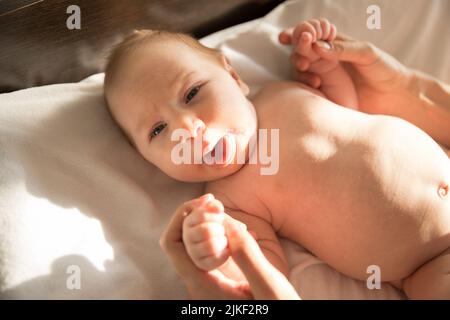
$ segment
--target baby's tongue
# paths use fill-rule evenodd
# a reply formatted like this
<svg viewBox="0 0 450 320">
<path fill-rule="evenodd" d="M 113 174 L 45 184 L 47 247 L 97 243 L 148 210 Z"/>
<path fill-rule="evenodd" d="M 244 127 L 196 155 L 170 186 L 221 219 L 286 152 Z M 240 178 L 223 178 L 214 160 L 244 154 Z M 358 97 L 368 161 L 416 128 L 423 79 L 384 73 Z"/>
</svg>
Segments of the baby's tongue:
<svg viewBox="0 0 450 320">
<path fill-rule="evenodd" d="M 204 154 L 205 159 L 209 165 L 217 162 L 221 163 L 225 161 L 224 139 L 223 138 L 226 133 L 222 130 L 214 129 L 210 129 L 205 132 L 204 137 L 210 144 L 208 148 L 209 151 Z M 215 159 L 216 155 L 223 159 Z"/>
<path fill-rule="evenodd" d="M 215 144 L 209 148 L 209 152 L 211 152 L 211 155 L 215 156 L 215 149 L 217 148 L 218 144 L 221 140 L 225 133 L 223 130 L 215 129 L 207 129 L 203 136 L 203 140 L 204 139 L 210 143 L 211 143 Z"/>
<path fill-rule="evenodd" d="M 224 150 L 224 142 L 222 137 L 213 147 L 213 148 L 209 153 L 208 158 L 213 159 L 215 159 L 216 153 L 217 152 L 221 152 L 223 158 Z M 220 156 L 220 154 L 217 155 Z M 220 159 L 219 160 L 220 162 Z"/>
<path fill-rule="evenodd" d="M 218 148 L 222 150 L 222 156 L 224 153 L 224 146 L 225 148 L 224 144 L 225 142 L 223 138 L 221 138 L 216 144 L 213 148 L 211 152 L 211 157 L 215 157 L 216 153 L 216 151 Z"/>
</svg>

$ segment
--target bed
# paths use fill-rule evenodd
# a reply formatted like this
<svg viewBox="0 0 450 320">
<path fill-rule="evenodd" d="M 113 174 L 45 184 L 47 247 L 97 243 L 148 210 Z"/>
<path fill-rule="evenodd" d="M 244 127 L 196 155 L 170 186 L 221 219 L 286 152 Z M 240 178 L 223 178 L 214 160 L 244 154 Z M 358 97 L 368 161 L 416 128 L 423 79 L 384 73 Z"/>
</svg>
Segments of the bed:
<svg viewBox="0 0 450 320">
<path fill-rule="evenodd" d="M 181 183 L 171 179 L 143 160 L 130 146 L 107 112 L 102 95 L 103 73 L 96 73 L 81 81 L 37 86 L 0 95 L 0 299 L 186 299 L 186 291 L 159 246 L 158 241 L 172 212 L 181 202 L 200 195 L 203 184 Z M 398 0 L 345 0 L 340 1 L 320 0 L 284 1 L 265 16 L 216 32 L 201 39 L 203 44 L 223 50 L 254 94 L 266 81 L 290 78 L 288 48 L 277 44 L 278 31 L 304 19 L 321 16 L 329 18 L 340 30 L 360 39 L 371 41 L 409 66 L 431 74 L 450 83 L 450 43 L 448 36 L 450 25 L 450 1 Z M 369 290 L 364 282 L 351 279 L 337 272 L 300 246 L 285 239 L 281 239 L 290 264 L 289 280 L 304 299 L 405 299 L 404 294 L 386 283 L 378 290 Z M 366 26 L 368 5 L 377 5 L 381 10 L 381 29 L 370 29 Z M 74 269 L 82 273 L 78 285 L 73 286 Z"/>
</svg>

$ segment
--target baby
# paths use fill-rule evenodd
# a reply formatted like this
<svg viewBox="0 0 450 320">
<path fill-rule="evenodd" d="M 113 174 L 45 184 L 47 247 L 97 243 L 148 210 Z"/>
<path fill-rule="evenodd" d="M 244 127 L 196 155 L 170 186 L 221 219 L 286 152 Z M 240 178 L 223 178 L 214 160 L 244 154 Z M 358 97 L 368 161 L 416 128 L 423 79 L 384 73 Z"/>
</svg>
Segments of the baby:
<svg viewBox="0 0 450 320">
<path fill-rule="evenodd" d="M 229 277 L 239 280 L 244 277 L 228 253 L 224 226 L 227 219 L 238 219 L 250 229 L 268 260 L 284 274 L 288 274 L 288 264 L 276 235 L 296 241 L 341 273 L 356 279 L 366 280 L 368 267 L 374 265 L 380 267 L 382 281 L 388 282 L 403 290 L 409 298 L 425 297 L 450 299 L 450 196 L 447 191 L 450 180 L 450 160 L 438 144 L 423 131 L 403 119 L 381 115 L 369 115 L 352 109 L 358 109 L 358 96 L 351 78 L 339 62 L 319 59 L 312 46 L 330 44 L 336 36 L 336 27 L 324 19 L 302 22 L 294 29 L 294 48 L 303 58 L 298 67 L 320 75 L 321 80 L 313 79 L 310 87 L 291 81 L 274 82 L 266 85 L 249 100 L 249 89 L 220 51 L 205 47 L 189 36 L 160 31 L 138 30 L 117 46 L 110 57 L 105 76 L 105 95 L 110 112 L 129 140 L 141 155 L 171 177 L 183 181 L 207 181 L 205 192 L 215 195 L 206 205 L 195 207 L 186 217 L 183 224 L 183 239 L 187 252 L 198 267 L 205 270 L 219 269 Z M 261 175 L 261 161 L 251 162 L 256 153 L 252 138 L 262 129 L 270 132 L 278 128 L 279 140 L 268 139 L 266 149 L 278 151 L 279 167 L 276 174 Z M 192 146 L 187 163 L 174 161 L 174 152 L 181 144 Z M 195 145 L 201 149 L 200 159 L 219 155 L 219 162 L 199 161 Z M 190 134 L 180 141 L 174 138 L 173 133 L 181 129 Z M 274 150 L 270 144 L 278 144 Z"/>
</svg>

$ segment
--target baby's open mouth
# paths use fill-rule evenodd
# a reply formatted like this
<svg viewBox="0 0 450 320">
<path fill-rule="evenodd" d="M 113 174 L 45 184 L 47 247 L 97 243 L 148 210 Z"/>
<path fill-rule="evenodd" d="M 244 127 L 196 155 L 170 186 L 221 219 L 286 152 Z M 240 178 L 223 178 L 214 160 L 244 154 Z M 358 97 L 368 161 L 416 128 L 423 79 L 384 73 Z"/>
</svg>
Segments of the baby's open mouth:
<svg viewBox="0 0 450 320">
<path fill-rule="evenodd" d="M 233 160 L 235 149 L 235 139 L 233 135 L 227 133 L 224 136 L 220 137 L 218 141 L 210 148 L 206 148 L 204 151 L 203 158 L 204 162 L 208 165 L 220 165 L 224 166 L 229 164 Z"/>
</svg>

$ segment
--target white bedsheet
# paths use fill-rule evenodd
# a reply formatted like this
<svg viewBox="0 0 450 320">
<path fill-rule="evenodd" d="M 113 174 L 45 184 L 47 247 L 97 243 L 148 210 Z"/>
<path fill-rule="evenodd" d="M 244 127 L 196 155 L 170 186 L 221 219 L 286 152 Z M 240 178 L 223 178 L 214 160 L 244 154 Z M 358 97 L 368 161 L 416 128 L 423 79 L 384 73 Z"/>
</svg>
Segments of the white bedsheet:
<svg viewBox="0 0 450 320">
<path fill-rule="evenodd" d="M 46 86 L 0 95 L 0 298 L 76 299 L 81 298 L 113 299 L 181 299 L 187 297 L 184 289 L 159 247 L 158 240 L 172 211 L 183 201 L 199 195 L 202 185 L 175 182 L 144 161 L 127 143 L 107 114 L 102 97 L 103 74 L 97 74 L 79 83 Z M 284 3 L 263 18 L 227 29 L 203 39 L 204 44 L 221 47 L 254 93 L 267 80 L 289 78 L 288 50 L 277 44 L 277 34 L 283 28 L 307 18 L 324 16 L 336 23 L 339 29 L 357 38 L 372 41 L 408 65 L 430 73 L 443 80 L 450 82 L 450 46 L 449 31 L 450 1 L 371 0 L 313 1 L 304 0 Z M 381 290 L 368 290 L 363 282 L 350 279 L 338 273 L 296 244 L 282 240 L 291 266 L 290 280 L 305 299 L 400 299 L 403 295 L 389 285 L 383 285 Z M 381 7 L 381 30 L 367 30 L 366 25 L 366 9 L 372 3 Z M 72 290 L 66 286 L 72 266 L 78 266 L 81 273 L 81 288 Z"/>
</svg>

